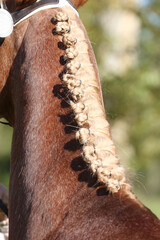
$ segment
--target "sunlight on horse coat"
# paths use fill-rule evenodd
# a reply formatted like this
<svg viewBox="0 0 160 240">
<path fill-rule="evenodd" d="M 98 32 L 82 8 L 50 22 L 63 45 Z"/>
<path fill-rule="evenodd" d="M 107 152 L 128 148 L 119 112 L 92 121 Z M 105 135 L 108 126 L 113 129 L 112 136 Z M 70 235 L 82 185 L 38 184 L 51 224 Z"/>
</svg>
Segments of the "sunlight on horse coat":
<svg viewBox="0 0 160 240">
<path fill-rule="evenodd" d="M 55 239 L 72 240 L 118 239 L 129 240 L 160 240 L 160 223 L 156 216 L 136 199 L 129 186 L 126 179 L 120 178 L 125 175 L 123 170 L 119 176 L 119 161 L 110 134 L 110 127 L 105 119 L 99 77 L 95 57 L 84 26 L 73 10 L 69 6 L 61 9 L 50 9 L 39 12 L 16 26 L 11 36 L 1 42 L 0 53 L 0 116 L 6 118 L 14 128 L 11 158 L 10 195 L 9 200 L 10 235 L 10 240 L 51 240 Z M 107 183 L 105 175 L 104 181 L 100 181 L 98 171 L 101 165 L 105 153 L 106 144 L 111 148 L 106 149 L 114 158 L 108 158 L 109 164 L 115 166 L 110 173 L 107 173 Z M 118 182 L 122 183 L 117 191 L 107 191 L 108 179 L 118 175 Z M 32 1 L 8 1 L 10 11 L 23 8 Z M 73 34 L 76 39 L 75 49 L 66 47 L 72 39 L 66 40 L 66 31 Z M 56 18 L 61 11 L 70 21 L 58 22 Z M 105 133 L 105 141 L 99 142 L 97 135 L 97 123 L 101 134 Z M 90 126 L 94 138 L 89 139 L 86 126 Z M 79 115 L 79 108 L 83 114 L 84 104 L 88 109 L 88 115 L 86 120 L 86 114 Z M 77 8 L 85 1 L 72 1 Z M 78 60 L 78 64 L 72 61 L 72 57 Z M 78 101 L 85 91 L 85 97 Z M 96 156 L 101 161 L 99 166 Z M 83 87 L 78 86 L 82 82 Z M 99 173 L 103 173 L 103 167 Z M 69 79 L 67 74 L 71 75 Z"/>
</svg>

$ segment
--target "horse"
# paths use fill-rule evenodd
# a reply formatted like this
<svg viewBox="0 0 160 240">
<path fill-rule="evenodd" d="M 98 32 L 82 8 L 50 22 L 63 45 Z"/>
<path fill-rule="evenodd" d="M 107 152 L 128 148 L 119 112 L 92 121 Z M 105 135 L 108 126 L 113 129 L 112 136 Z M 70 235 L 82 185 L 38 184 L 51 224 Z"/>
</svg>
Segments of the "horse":
<svg viewBox="0 0 160 240">
<path fill-rule="evenodd" d="M 98 70 L 94 54 L 85 29 L 75 9 L 83 5 L 88 0 L 73 0 L 65 1 L 68 5 L 41 10 L 24 19 L 19 23 L 15 24 L 12 34 L 5 38 L 1 38 L 0 55 L 0 117 L 5 118 L 14 129 L 12 142 L 9 195 L 9 240 L 15 240 L 19 239 L 24 240 L 69 240 L 93 240 L 97 239 L 106 240 L 156 240 L 160 239 L 160 220 L 136 198 L 129 183 L 124 169 L 117 155 L 115 146 L 112 140 L 110 132 L 110 126 L 105 116 Z M 6 0 L 5 3 L 9 12 L 15 16 L 18 10 L 19 14 L 42 1 L 30 0 Z"/>
</svg>

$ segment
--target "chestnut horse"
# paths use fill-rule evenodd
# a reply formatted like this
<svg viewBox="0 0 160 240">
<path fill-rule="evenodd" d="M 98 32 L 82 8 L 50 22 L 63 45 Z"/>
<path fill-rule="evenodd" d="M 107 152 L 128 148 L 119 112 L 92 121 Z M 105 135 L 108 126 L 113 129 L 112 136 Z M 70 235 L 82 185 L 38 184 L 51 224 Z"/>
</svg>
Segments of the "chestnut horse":
<svg viewBox="0 0 160 240">
<path fill-rule="evenodd" d="M 1 40 L 0 53 L 0 116 L 7 119 L 14 129 L 12 146 L 9 197 L 9 217 L 10 221 L 9 234 L 9 240 L 76 240 L 93 240 L 97 239 L 106 240 L 160 240 L 160 222 L 155 215 L 138 201 L 132 192 L 125 176 L 125 172 L 119 161 L 111 138 L 109 125 L 105 117 L 97 67 L 93 51 L 82 23 L 72 7 L 65 7 L 42 10 L 31 16 L 15 26 L 12 35 Z M 10 13 L 25 8 L 36 0 L 6 0 L 6 4 Z M 75 9 L 84 4 L 87 0 L 71 0 Z"/>
</svg>

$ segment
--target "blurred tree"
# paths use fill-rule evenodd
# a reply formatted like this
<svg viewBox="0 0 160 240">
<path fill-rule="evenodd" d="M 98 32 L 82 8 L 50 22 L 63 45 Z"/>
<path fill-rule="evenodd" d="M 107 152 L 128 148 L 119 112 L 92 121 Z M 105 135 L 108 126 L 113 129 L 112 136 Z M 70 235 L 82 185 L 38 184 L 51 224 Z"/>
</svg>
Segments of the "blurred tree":
<svg viewBox="0 0 160 240">
<path fill-rule="evenodd" d="M 116 141 L 121 159 L 124 159 L 129 168 L 128 174 L 134 184 L 142 193 L 150 195 L 152 194 L 160 196 L 160 128 L 160 103 L 159 99 L 160 89 L 160 73 L 159 69 L 160 53 L 160 44 L 159 40 L 160 34 L 159 28 L 160 24 L 160 4 L 159 0 L 134 0 L 130 1 L 124 0 L 120 1 L 118 0 L 106 1 L 101 0 L 101 2 L 97 1 L 89 1 L 85 8 L 81 9 L 81 17 L 86 27 L 96 55 L 99 67 L 103 89 L 104 101 L 112 128 L 113 137 Z M 134 38 L 130 46 L 127 38 L 129 48 L 124 51 L 124 32 L 128 30 L 131 34 L 136 33 L 130 37 Z M 130 21 L 124 21 L 124 14 L 129 13 L 132 18 L 132 27 Z M 125 61 L 124 55 L 127 51 L 134 58 Z M 131 31 L 133 28 L 133 21 L 138 31 Z M 110 56 L 114 56 L 114 61 L 108 62 Z M 125 25 L 120 25 L 119 17 L 121 17 L 121 21 Z M 116 14 L 120 8 L 121 15 Z M 119 29 L 118 35 L 116 32 L 118 25 Z M 106 54 L 109 48 L 109 57 Z M 122 45 L 117 47 L 117 42 Z M 119 39 L 115 39 L 116 33 Z M 113 68 L 118 67 L 121 71 Z M 116 22 L 114 17 L 117 17 Z M 112 41 L 118 41 L 115 43 Z M 107 67 L 106 63 L 109 63 Z"/>
<path fill-rule="evenodd" d="M 1 125 L 0 123 L 0 182 L 2 183 L 8 188 L 9 180 L 9 176 L 10 158 L 11 139 L 12 133 L 12 128 L 6 125 Z"/>
</svg>

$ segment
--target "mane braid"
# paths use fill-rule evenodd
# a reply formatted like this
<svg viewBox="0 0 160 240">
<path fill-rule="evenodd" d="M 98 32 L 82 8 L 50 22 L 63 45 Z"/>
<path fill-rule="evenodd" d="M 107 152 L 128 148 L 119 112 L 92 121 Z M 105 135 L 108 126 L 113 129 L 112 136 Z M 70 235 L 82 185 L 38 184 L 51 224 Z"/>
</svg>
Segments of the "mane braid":
<svg viewBox="0 0 160 240">
<path fill-rule="evenodd" d="M 57 34 L 62 36 L 62 42 L 66 48 L 64 58 L 66 61 L 65 72 L 63 75 L 63 83 L 71 93 L 70 105 L 74 113 L 77 123 L 79 127 L 76 133 L 76 137 L 83 146 L 82 149 L 82 154 L 84 161 L 88 164 L 91 171 L 97 176 L 98 182 L 105 184 L 108 191 L 112 193 L 118 192 L 121 188 L 122 189 L 130 193 L 131 187 L 127 182 L 124 168 L 120 165 L 120 161 L 117 156 L 115 147 L 110 134 L 110 125 L 106 119 L 104 109 L 101 101 L 99 85 L 94 73 L 94 67 L 89 60 L 88 51 L 88 46 L 84 39 L 84 33 L 76 24 L 75 19 L 71 20 L 66 13 L 58 12 L 54 18 L 56 27 L 55 31 Z M 83 52 L 79 51 L 83 50 Z"/>
</svg>

